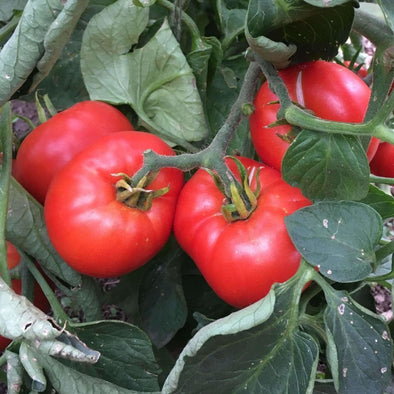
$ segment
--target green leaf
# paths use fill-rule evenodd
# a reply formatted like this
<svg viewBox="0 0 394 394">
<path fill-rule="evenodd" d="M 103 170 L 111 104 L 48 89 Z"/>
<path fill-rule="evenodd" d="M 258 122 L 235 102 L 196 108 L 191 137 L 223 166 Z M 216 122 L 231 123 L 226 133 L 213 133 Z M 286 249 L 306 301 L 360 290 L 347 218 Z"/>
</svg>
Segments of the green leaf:
<svg viewBox="0 0 394 394">
<path fill-rule="evenodd" d="M 8 212 L 6 226 L 6 238 L 17 247 L 36 259 L 45 270 L 72 286 L 79 286 L 81 279 L 81 275 L 67 265 L 54 249 L 49 239 L 46 228 L 43 215 L 43 208 L 34 198 L 30 196 L 14 178 L 11 178 L 9 197 Z"/>
<path fill-rule="evenodd" d="M 380 393 L 389 385 L 391 378 L 392 343 L 387 325 L 381 318 L 356 303 L 345 291 L 325 291 L 327 303 L 325 314 L 326 333 L 331 338 L 333 347 L 328 354 L 328 359 L 330 366 L 335 365 L 332 371 L 337 391 L 344 394 L 351 393 Z"/>
<path fill-rule="evenodd" d="M 310 392 L 312 386 L 317 365 L 318 347 L 312 337 L 298 329 L 294 323 L 294 313 L 296 293 L 295 286 L 285 285 L 276 287 L 277 297 L 271 292 L 261 301 L 205 326 L 198 331 L 184 349 L 163 387 L 163 393 L 199 392 L 238 393 L 244 392 L 253 393 L 289 393 L 293 394 Z"/>
<path fill-rule="evenodd" d="M 345 4 L 351 2 L 352 0 L 348 1 L 350 0 L 303 0 L 307 3 L 317 7 L 332 7 Z"/>
<path fill-rule="evenodd" d="M 139 306 L 141 318 L 141 326 L 148 335 L 156 347 L 160 348 L 167 344 L 174 336 L 178 330 L 184 326 L 187 316 L 187 307 L 182 287 L 181 266 L 184 255 L 183 251 L 176 244 L 174 240 L 167 244 L 166 248 L 159 253 L 149 265 L 143 279 L 140 288 Z"/>
<path fill-rule="evenodd" d="M 372 269 L 371 265 L 376 262 L 374 249 L 382 235 L 382 219 L 376 211 L 368 206 L 358 202 L 343 201 L 341 202 L 322 202 L 300 209 L 285 219 L 288 232 L 295 246 L 307 262 L 319 268 L 319 272 L 326 277 L 339 282 L 352 282 L 364 279 L 371 273 Z"/>
<path fill-rule="evenodd" d="M 369 185 L 369 164 L 364 150 L 359 139 L 355 136 L 351 136 L 303 130 L 297 136 L 286 152 L 282 162 L 283 179 L 290 184 L 299 188 L 306 197 L 314 201 L 319 200 L 359 200 L 367 196 Z"/>
<path fill-rule="evenodd" d="M 86 10 L 82 15 L 70 38 L 64 47 L 62 52 L 59 58 L 52 68 L 49 74 L 38 86 L 40 90 L 48 94 L 54 105 L 59 111 L 70 107 L 74 104 L 81 101 L 88 100 L 89 96 L 84 84 L 80 67 L 80 53 L 83 33 L 85 28 L 92 16 L 103 9 L 107 5 L 114 2 L 114 0 L 107 0 L 103 1 L 90 1 Z M 63 94 L 58 94 L 60 90 Z"/>
<path fill-rule="evenodd" d="M 221 31 L 224 36 L 222 42 L 223 47 L 227 49 L 231 42 L 240 34 L 244 31 L 245 20 L 247 11 L 247 4 L 245 1 L 245 8 L 243 8 L 241 3 L 237 1 L 237 7 L 231 8 L 228 7 L 225 0 L 216 0 L 216 8 L 217 17 L 219 21 Z"/>
<path fill-rule="evenodd" d="M 134 6 L 127 0 L 119 0 L 92 18 L 84 33 L 81 52 L 81 67 L 84 80 L 91 99 L 108 101 L 114 104 L 130 104 L 144 125 L 154 130 L 156 134 L 176 144 L 183 145 L 188 141 L 198 141 L 208 135 L 202 105 L 191 69 L 166 20 L 148 44 L 128 53 L 133 44 L 137 43 L 139 36 L 147 24 L 149 9 Z M 113 20 L 118 21 L 114 25 Z"/>
<path fill-rule="evenodd" d="M 137 327 L 121 321 L 103 321 L 78 325 L 73 328 L 80 339 L 84 342 L 91 348 L 100 350 L 101 355 L 98 363 L 91 365 L 70 363 L 74 368 L 85 374 L 96 378 L 100 378 L 117 385 L 138 392 L 151 392 L 159 390 L 157 379 L 160 371 L 155 359 L 149 339 L 145 333 Z M 93 391 L 78 391 L 81 392 L 95 392 Z M 69 392 L 79 392 L 77 391 L 66 391 Z"/>
<path fill-rule="evenodd" d="M 10 38 L 0 51 L 0 105 L 4 104 L 25 82 L 30 75 L 45 52 L 44 43 L 48 30 L 57 23 L 61 24 L 56 15 L 63 15 L 61 12 L 63 8 L 61 0 L 38 0 L 34 1 L 30 0 L 26 5 L 18 25 Z"/>
<path fill-rule="evenodd" d="M 18 391 L 13 388 L 21 387 L 23 383 L 23 375 L 24 371 L 19 358 L 19 355 L 6 349 L 4 353 L 7 361 L 7 388 L 9 394 L 18 394 Z"/>
<path fill-rule="evenodd" d="M 25 6 L 27 2 L 27 0 L 13 0 L 12 2 L 8 1 L 1 2 L 0 7 L 0 22 L 6 22 L 12 18 L 12 17 L 15 13 L 15 11 L 22 11 Z"/>
<path fill-rule="evenodd" d="M 211 133 L 210 137 L 213 138 L 225 121 L 230 111 L 232 106 L 237 99 L 244 76 L 249 65 L 244 56 L 240 56 L 225 61 L 218 66 L 211 82 L 208 87 L 207 96 L 207 114 Z M 250 136 L 248 119 L 244 119 L 239 126 L 230 142 L 227 153 L 231 155 L 239 155 L 253 157 L 254 151 Z"/>
<path fill-rule="evenodd" d="M 56 18 L 55 22 L 50 25 L 44 39 L 44 51 L 43 55 L 38 62 L 36 66 L 38 72 L 34 75 L 32 84 L 29 89 L 33 91 L 37 86 L 49 73 L 61 54 L 64 47 L 68 41 L 82 13 L 86 8 L 90 0 L 68 0 L 64 5 L 64 7 Z"/>
<path fill-rule="evenodd" d="M 40 364 L 44 369 L 46 375 L 56 392 L 63 393 L 89 393 L 112 394 L 134 394 L 141 393 L 141 391 L 134 391 L 126 389 L 99 378 L 88 376 L 76 369 L 70 368 L 51 357 L 45 355 L 37 351 L 34 351 L 36 357 Z"/>
<path fill-rule="evenodd" d="M 351 28 L 354 15 L 354 2 L 350 0 L 327 1 L 311 0 L 314 6 L 302 0 L 293 0 L 281 2 L 273 0 L 252 0 L 249 5 L 247 17 L 246 36 L 251 48 L 264 59 L 281 67 L 287 66 L 291 56 L 294 63 L 321 58 L 327 60 L 333 58 L 336 54 L 340 45 L 346 41 Z"/>
<path fill-rule="evenodd" d="M 366 197 L 359 201 L 370 206 L 378 212 L 383 219 L 388 219 L 394 216 L 394 197 L 384 192 L 380 189 L 372 185 L 369 186 L 369 191 Z"/>
<path fill-rule="evenodd" d="M 187 60 L 193 71 L 196 81 L 200 96 L 204 105 L 206 103 L 206 94 L 209 76 L 213 75 L 218 65 L 222 59 L 222 49 L 219 40 L 215 37 L 203 37 L 195 44 L 196 48 L 187 54 Z"/>
<path fill-rule="evenodd" d="M 101 287 L 98 283 L 94 278 L 83 275 L 81 283 L 77 288 L 73 288 L 72 291 L 73 292 L 78 305 L 82 309 L 84 316 L 85 321 L 90 322 L 90 321 L 99 320 L 102 316 L 101 289 Z"/>
<path fill-rule="evenodd" d="M 42 368 L 30 347 L 26 342 L 22 342 L 20 346 L 19 352 L 20 360 L 25 370 L 32 380 L 32 390 L 40 392 L 44 391 L 46 387 L 46 379 Z"/>
<path fill-rule="evenodd" d="M 390 0 L 378 0 L 378 4 L 380 5 L 381 9 L 383 12 L 386 22 L 394 33 L 394 3 Z"/>
</svg>

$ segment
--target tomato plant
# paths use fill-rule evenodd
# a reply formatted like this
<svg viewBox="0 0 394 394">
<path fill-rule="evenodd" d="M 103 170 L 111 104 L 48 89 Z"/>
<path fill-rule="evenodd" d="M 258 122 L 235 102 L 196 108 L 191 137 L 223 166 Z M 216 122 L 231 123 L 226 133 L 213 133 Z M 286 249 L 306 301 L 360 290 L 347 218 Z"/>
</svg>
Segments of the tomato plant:
<svg viewBox="0 0 394 394">
<path fill-rule="evenodd" d="M 392 144 L 383 142 L 379 146 L 375 155 L 370 164 L 371 172 L 376 175 L 384 177 L 389 177 L 394 178 L 394 147 Z"/>
<path fill-rule="evenodd" d="M 181 171 L 169 168 L 161 170 L 157 176 L 147 186 L 147 195 L 158 189 L 169 188 L 164 195 L 154 198 L 149 209 L 140 209 L 138 205 L 129 207 L 125 202 L 117 200 L 116 183 L 122 178 L 122 174 L 133 175 L 142 165 L 144 151 L 150 149 L 164 155 L 174 155 L 173 150 L 157 136 L 142 132 L 130 131 L 114 133 L 99 140 L 89 148 L 84 150 L 57 174 L 51 183 L 46 200 L 44 213 L 49 236 L 55 248 L 68 264 L 78 271 L 87 275 L 98 277 L 108 277 L 122 275 L 139 267 L 151 259 L 164 245 L 170 234 L 177 197 L 183 183 L 183 175 Z"/>
<path fill-rule="evenodd" d="M 288 88 L 291 99 L 321 118 L 336 121 L 358 123 L 363 121 L 368 105 L 371 92 L 368 86 L 356 75 L 350 70 L 336 63 L 321 61 L 317 61 L 290 67 L 278 73 Z M 250 117 L 250 129 L 254 146 L 261 160 L 276 169 L 280 170 L 283 157 L 289 146 L 290 141 L 294 136 L 289 135 L 292 126 L 284 125 L 269 127 L 277 120 L 276 116 L 280 104 L 276 104 L 278 97 L 269 88 L 268 83 L 264 83 L 259 90 L 254 101 L 255 110 Z M 376 138 L 371 140 L 367 154 L 370 161 L 376 151 L 379 142 Z"/>
<path fill-rule="evenodd" d="M 174 228 L 175 235 L 180 245 L 192 258 L 208 282 L 219 296 L 231 305 L 241 308 L 256 302 L 267 294 L 273 284 L 277 282 L 284 282 L 295 274 L 299 266 L 301 257 L 293 245 L 287 233 L 283 218 L 302 207 L 311 204 L 298 189 L 290 186 L 282 180 L 279 172 L 260 163 L 247 158 L 239 158 L 253 181 L 251 187 L 257 188 L 255 174 L 262 188 L 257 200 L 257 206 L 248 218 L 230 223 L 221 213 L 224 197 L 209 173 L 201 169 L 187 182 L 180 195 L 175 217 Z M 230 168 L 235 171 L 236 165 L 230 162 Z"/>
<path fill-rule="evenodd" d="M 24 392 L 78 392 L 199 393 L 384 393 L 393 391 L 393 309 L 373 295 L 392 293 L 394 240 L 393 236 L 394 198 L 388 191 L 394 180 L 371 174 L 369 162 L 379 141 L 394 145 L 393 114 L 394 101 L 392 52 L 394 17 L 391 0 L 369 2 L 309 0 L 87 1 L 89 0 L 0 2 L 0 150 L 3 154 L 0 170 L 0 333 L 19 340 L 0 357 L 0 382 Z M 4 283 L 11 283 L 5 255 L 5 239 L 30 258 L 25 262 L 51 302 L 51 318 L 32 307 Z M 23 105 L 33 105 L 38 93 L 50 110 L 68 108 L 35 129 Z M 87 131 L 76 131 L 74 109 L 82 105 L 102 106 L 92 114 Z M 354 72 L 333 62 L 343 58 L 368 63 L 367 86 Z M 29 260 L 35 260 L 56 287 L 54 295 Z M 19 148 L 22 121 L 33 130 Z M 69 113 L 73 121 L 69 132 L 57 120 Z M 28 143 L 41 128 L 46 129 L 30 148 Z M 104 107 L 122 122 L 119 128 Z M 11 162 L 15 157 L 19 168 L 14 175 Z M 130 130 L 129 117 L 140 131 Z M 31 290 L 30 276 L 23 282 Z M 39 191 L 32 192 L 29 180 Z"/>
<path fill-rule="evenodd" d="M 85 101 L 76 104 L 54 116 L 34 129 L 22 142 L 18 151 L 14 167 L 15 177 L 39 202 L 44 203 L 47 190 L 54 175 L 79 152 L 103 135 L 118 131 L 133 130 L 133 127 L 124 114 L 107 103 L 96 101 Z"/>
</svg>

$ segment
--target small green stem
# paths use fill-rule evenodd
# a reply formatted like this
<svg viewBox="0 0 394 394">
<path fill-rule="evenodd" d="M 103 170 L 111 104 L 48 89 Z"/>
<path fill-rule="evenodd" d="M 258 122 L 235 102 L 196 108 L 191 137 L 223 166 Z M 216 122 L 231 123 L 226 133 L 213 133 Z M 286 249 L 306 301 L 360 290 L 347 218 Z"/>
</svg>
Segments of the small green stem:
<svg viewBox="0 0 394 394">
<path fill-rule="evenodd" d="M 7 249 L 5 237 L 5 233 L 9 194 L 8 194 L 11 175 L 12 161 L 12 137 L 13 139 L 11 120 L 12 122 L 11 107 L 10 102 L 7 102 L 2 108 L 0 122 L 0 140 L 3 154 L 2 163 L 0 167 L 0 273 L 3 279 L 8 284 L 6 285 L 11 286 L 11 278 L 7 262 Z"/>
<path fill-rule="evenodd" d="M 382 184 L 394 185 L 394 178 L 385 177 L 381 177 L 377 176 L 371 174 L 369 178 L 371 183 Z"/>
<path fill-rule="evenodd" d="M 11 19 L 11 20 L 7 22 L 7 24 L 3 26 L 0 30 L 0 43 L 5 41 L 13 32 L 17 26 L 19 21 L 21 17 L 21 15 L 14 15 Z"/>
<path fill-rule="evenodd" d="M 278 97 L 280 104 L 280 108 L 277 115 L 278 119 L 284 118 L 285 113 L 287 109 L 293 105 L 290 98 L 287 88 L 284 82 L 272 64 L 273 63 L 268 62 L 255 53 L 249 55 L 259 64 L 259 65 L 263 73 L 266 78 L 271 91 L 273 91 Z"/>
<path fill-rule="evenodd" d="M 55 320 L 61 325 L 70 320 L 68 316 L 64 311 L 59 302 L 56 296 L 41 273 L 35 265 L 31 262 L 29 258 L 25 258 L 26 264 L 29 270 L 40 287 L 48 300 L 53 311 Z"/>
<path fill-rule="evenodd" d="M 180 13 L 180 17 L 182 21 L 185 25 L 189 31 L 192 37 L 192 41 L 194 45 L 198 45 L 198 44 L 201 40 L 201 35 L 199 30 L 198 27 L 194 21 L 188 14 L 183 11 Z M 164 7 L 173 12 L 175 12 L 175 10 L 176 6 L 171 2 L 167 0 L 159 0 L 155 3 Z M 197 48 L 193 48 L 191 49 L 195 49 Z"/>
<path fill-rule="evenodd" d="M 392 270 L 390 273 L 378 276 L 374 276 L 366 278 L 365 281 L 369 282 L 373 282 L 382 283 L 382 282 L 390 280 L 394 278 L 394 269 L 392 269 Z M 386 287 L 388 287 L 387 285 Z M 391 285 L 390 286 L 391 288 Z"/>
<path fill-rule="evenodd" d="M 394 131 L 390 128 L 384 125 L 386 120 L 393 110 L 394 104 L 394 94 L 391 94 L 374 118 L 365 123 L 349 123 L 329 121 L 317 117 L 308 113 L 299 107 L 292 104 L 285 110 L 285 116 L 287 121 L 291 124 L 306 129 L 336 134 L 357 135 L 363 135 L 374 136 L 384 141 L 394 144 Z"/>
<path fill-rule="evenodd" d="M 174 167 L 184 171 L 188 171 L 198 167 L 208 168 L 216 172 L 223 183 L 226 195 L 230 197 L 230 184 L 233 182 L 240 184 L 227 166 L 224 161 L 228 145 L 238 126 L 245 116 L 242 111 L 244 104 L 252 102 L 260 72 L 260 68 L 256 63 L 252 62 L 247 71 L 238 97 L 232 107 L 228 117 L 208 147 L 198 152 L 192 154 L 187 153 L 176 156 L 165 156 L 159 155 L 150 150 L 144 152 L 144 165 L 132 178 L 132 185 L 135 186 L 148 173 L 166 167 Z M 242 190 L 241 184 L 238 189 Z"/>
<path fill-rule="evenodd" d="M 373 43 L 377 46 L 383 46 L 387 47 L 392 46 L 393 33 L 389 27 L 384 21 L 377 18 L 370 14 L 359 9 L 356 9 L 352 29 L 369 39 Z"/>
<path fill-rule="evenodd" d="M 300 325 L 307 326 L 314 330 L 316 334 L 318 334 L 323 341 L 327 343 L 327 334 L 323 326 L 317 321 L 315 316 L 311 316 L 306 314 L 301 314 L 300 321 Z"/>
<path fill-rule="evenodd" d="M 389 242 L 380 248 L 375 252 L 376 259 L 379 263 L 381 261 L 388 256 L 392 255 L 394 252 L 394 240 Z"/>
</svg>

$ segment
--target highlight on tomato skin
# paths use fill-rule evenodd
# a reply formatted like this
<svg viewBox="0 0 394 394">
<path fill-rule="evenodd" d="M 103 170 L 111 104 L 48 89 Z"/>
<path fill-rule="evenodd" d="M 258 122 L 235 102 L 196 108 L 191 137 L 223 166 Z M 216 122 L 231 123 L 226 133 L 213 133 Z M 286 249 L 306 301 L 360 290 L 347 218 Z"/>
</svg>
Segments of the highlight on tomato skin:
<svg viewBox="0 0 394 394">
<path fill-rule="evenodd" d="M 82 101 L 55 115 L 45 122 L 36 127 L 22 142 L 17 153 L 14 167 L 15 177 L 29 193 L 33 195 L 42 205 L 45 201 L 45 197 L 51 181 L 56 173 L 78 153 L 103 136 L 114 132 L 130 130 L 134 130 L 133 126 L 124 114 L 109 104 L 98 101 Z"/>
<path fill-rule="evenodd" d="M 170 156 L 175 154 L 172 148 L 160 138 L 150 133 L 135 131 L 125 131 L 110 134 L 103 137 L 74 157 L 54 178 L 48 191 L 44 209 L 44 215 L 49 237 L 54 247 L 62 258 L 74 269 L 83 274 L 95 277 L 111 277 L 118 276 L 131 272 L 147 262 L 160 251 L 170 236 L 177 199 L 183 184 L 183 172 L 175 168 L 162 168 L 147 187 L 151 192 L 169 187 L 165 194 L 153 199 L 151 208 L 145 211 L 130 207 L 117 199 L 116 183 L 123 178 L 121 173 L 131 177 L 143 166 L 143 152 L 150 149 L 159 154 Z"/>
<path fill-rule="evenodd" d="M 313 112 L 316 116 L 329 120 L 341 122 L 359 123 L 363 121 L 369 102 L 371 91 L 366 83 L 352 71 L 345 67 L 336 63 L 319 60 L 298 65 L 279 71 L 280 75 L 287 87 L 291 100 L 298 103 Z M 283 157 L 289 146 L 290 142 L 282 137 L 291 131 L 291 125 L 269 126 L 277 120 L 277 113 L 279 109 L 278 98 L 268 87 L 268 83 L 264 82 L 256 94 L 254 102 L 255 110 L 249 119 L 252 141 L 260 160 L 280 171 Z M 369 161 L 373 158 L 379 143 L 379 139 L 371 138 L 367 153 Z"/>
<path fill-rule="evenodd" d="M 284 182 L 279 171 L 248 158 L 236 157 L 243 163 L 249 174 L 258 172 L 258 176 L 261 186 L 261 192 L 257 200 L 257 207 L 246 220 L 228 222 L 221 212 L 224 196 L 215 184 L 210 174 L 200 168 L 185 185 L 179 196 L 174 223 L 174 234 L 180 246 L 192 259 L 208 283 L 218 296 L 234 307 L 241 308 L 249 305 L 264 297 L 269 291 L 273 283 L 286 281 L 296 273 L 300 264 L 301 257 L 291 241 L 286 229 L 284 218 L 300 208 L 312 204 L 304 197 L 299 189 L 291 186 Z M 227 162 L 231 170 L 239 176 L 238 171 L 233 161 L 228 158 Z M 252 181 L 252 189 L 256 189 L 256 182 Z"/>
</svg>

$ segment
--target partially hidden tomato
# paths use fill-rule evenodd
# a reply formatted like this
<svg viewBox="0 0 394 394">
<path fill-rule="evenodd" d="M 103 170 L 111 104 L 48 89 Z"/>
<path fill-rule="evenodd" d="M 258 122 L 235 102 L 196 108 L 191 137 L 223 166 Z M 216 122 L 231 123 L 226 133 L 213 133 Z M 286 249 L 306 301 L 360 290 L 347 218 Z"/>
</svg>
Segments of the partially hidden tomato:
<svg viewBox="0 0 394 394">
<path fill-rule="evenodd" d="M 7 263 L 10 270 L 14 268 L 20 264 L 21 257 L 18 251 L 15 246 L 11 243 L 7 241 Z M 37 283 L 35 283 L 34 290 L 34 304 L 40 309 L 45 312 L 47 312 L 49 307 L 49 303 L 41 289 Z M 12 279 L 11 284 L 12 288 L 16 294 L 21 295 L 22 293 L 22 281 L 19 279 Z M 11 340 L 0 335 L 0 351 L 3 351 L 7 347 Z"/>
<path fill-rule="evenodd" d="M 148 261 L 163 247 L 171 232 L 177 197 L 183 185 L 183 172 L 174 168 L 162 168 L 147 188 L 152 191 L 169 187 L 169 191 L 163 195 L 153 199 L 151 208 L 145 211 L 130 207 L 117 200 L 116 183 L 122 178 L 121 173 L 131 176 L 143 166 L 143 152 L 150 149 L 159 154 L 170 156 L 174 154 L 173 150 L 160 138 L 150 133 L 133 131 L 115 133 L 105 136 L 80 153 L 55 176 L 49 188 L 44 208 L 44 214 L 49 236 L 56 250 L 71 267 L 84 274 L 96 277 L 109 277 L 122 275 L 139 267 Z"/>
<path fill-rule="evenodd" d="M 371 173 L 378 176 L 394 178 L 394 145 L 387 142 L 382 142 L 379 146 L 375 155 L 370 164 Z"/>
<path fill-rule="evenodd" d="M 368 105 L 371 92 L 369 87 L 357 75 L 347 68 L 335 63 L 323 61 L 314 61 L 290 67 L 279 72 L 288 90 L 291 100 L 312 111 L 317 116 L 324 119 L 341 122 L 359 123 L 363 121 Z M 283 157 L 289 146 L 289 142 L 277 135 L 285 136 L 292 128 L 288 125 L 283 125 L 272 127 L 267 127 L 277 120 L 278 103 L 272 103 L 279 99 L 269 88 L 266 81 L 257 92 L 254 102 L 255 110 L 250 117 L 250 129 L 253 144 L 260 159 L 266 164 L 280 170 Z M 376 151 L 379 142 L 377 138 L 372 138 L 366 155 L 371 160 Z"/>
<path fill-rule="evenodd" d="M 40 203 L 44 203 L 47 190 L 54 175 L 79 152 L 101 137 L 112 132 L 133 130 L 133 127 L 125 115 L 114 107 L 106 103 L 97 101 L 83 101 L 57 114 L 34 129 L 22 142 L 17 153 L 14 171 L 15 177 L 29 193 L 33 195 Z"/>
<path fill-rule="evenodd" d="M 251 185 L 253 191 L 256 186 L 255 177 L 258 171 L 261 189 L 256 208 L 247 219 L 228 222 L 221 212 L 224 196 L 215 184 L 210 174 L 202 169 L 198 170 L 185 185 L 179 197 L 174 223 L 174 233 L 179 244 L 190 256 L 216 294 L 228 303 L 236 307 L 244 307 L 264 297 L 269 291 L 273 283 L 286 281 L 295 274 L 299 267 L 301 257 L 290 239 L 285 226 L 284 217 L 304 206 L 312 204 L 301 193 L 299 189 L 291 186 L 282 180 L 280 172 L 251 159 L 239 158 L 247 170 L 250 179 L 254 179 Z M 226 161 L 234 174 L 240 175 L 233 161 Z"/>
<path fill-rule="evenodd" d="M 353 72 L 357 74 L 360 78 L 364 78 L 368 75 L 368 71 L 364 65 L 363 65 L 360 67 L 359 63 L 355 63 L 351 64 L 351 61 L 347 60 L 342 63 Z"/>
</svg>

